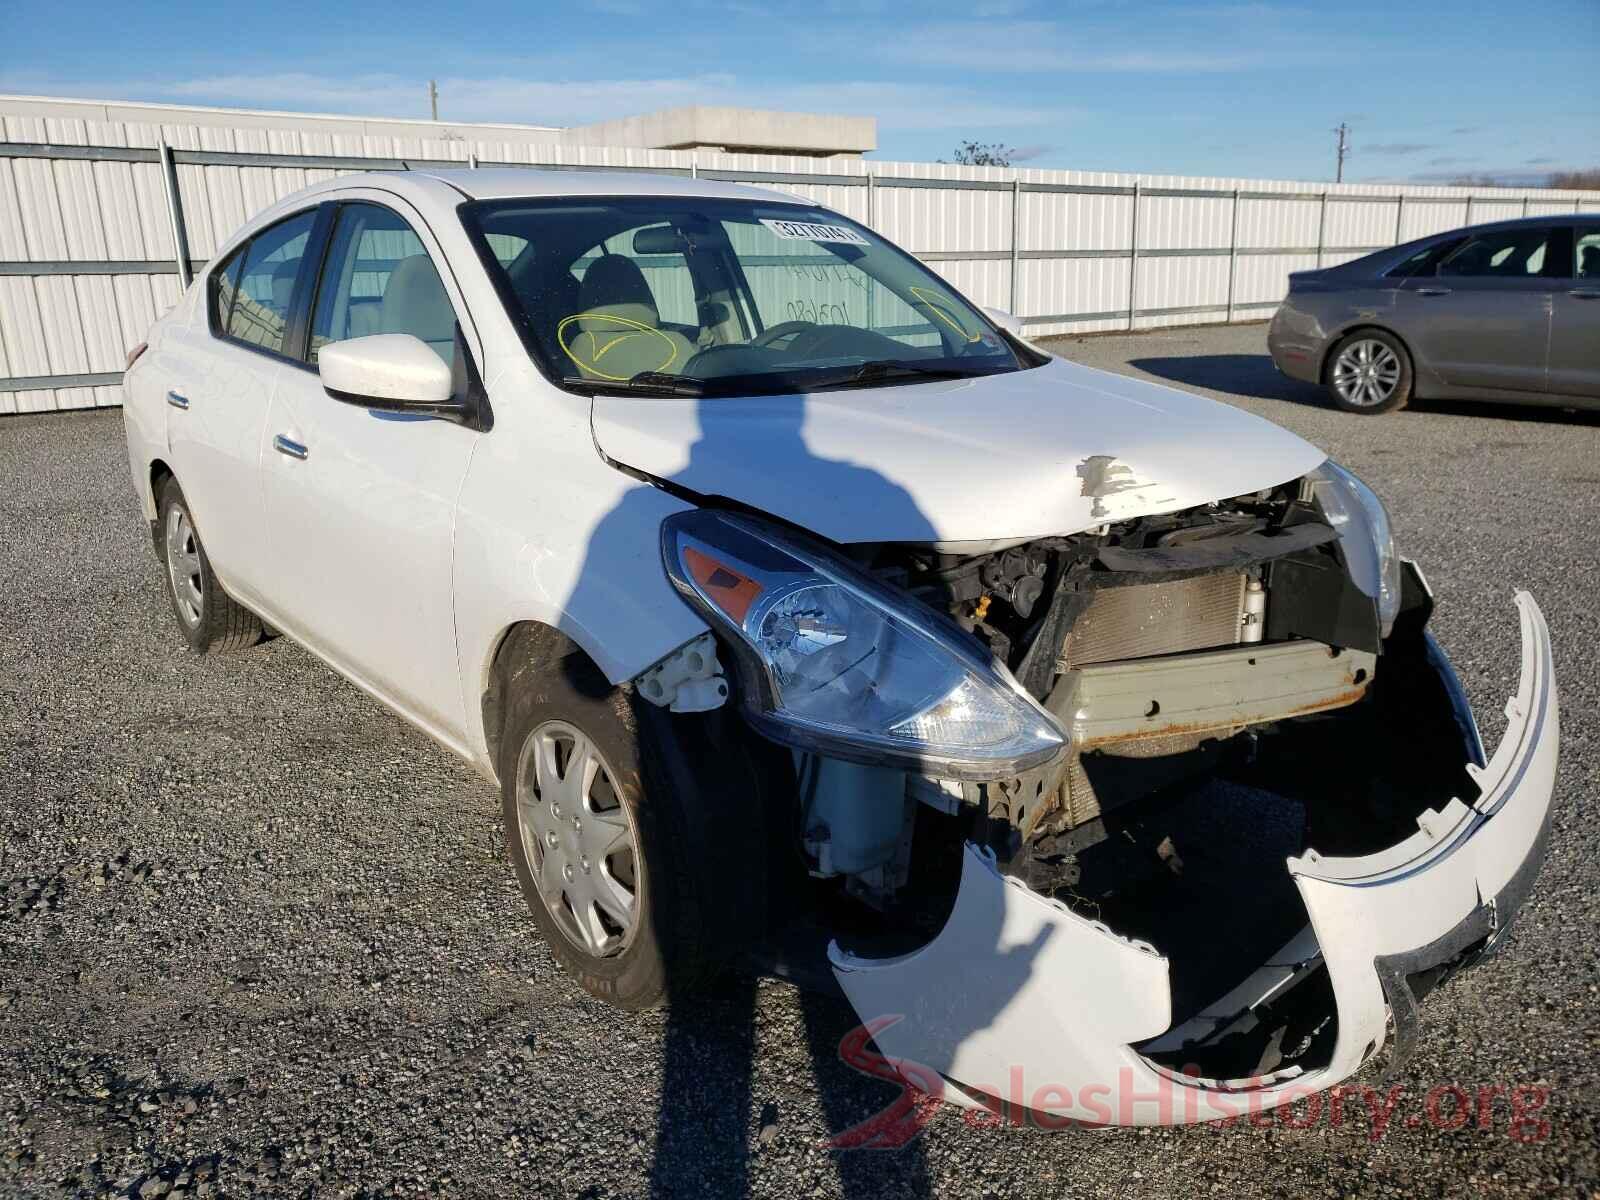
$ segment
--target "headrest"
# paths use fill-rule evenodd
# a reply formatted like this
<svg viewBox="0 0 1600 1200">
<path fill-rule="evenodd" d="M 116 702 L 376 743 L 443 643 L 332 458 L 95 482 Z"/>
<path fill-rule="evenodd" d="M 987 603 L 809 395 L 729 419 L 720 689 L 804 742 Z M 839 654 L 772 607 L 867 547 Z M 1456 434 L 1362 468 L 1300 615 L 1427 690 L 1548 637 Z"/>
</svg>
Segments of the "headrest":
<svg viewBox="0 0 1600 1200">
<path fill-rule="evenodd" d="M 621 255 L 605 254 L 589 266 L 582 279 L 579 294 L 579 307 L 581 312 L 598 311 L 653 327 L 659 323 L 659 315 L 654 298 L 640 268 L 630 259 Z M 609 320 L 592 325 L 586 320 L 580 320 L 580 327 L 597 331 L 617 330 L 618 322 Z"/>
<path fill-rule="evenodd" d="M 381 333 L 409 333 L 427 342 L 451 342 L 454 336 L 455 314 L 435 268 L 427 254 L 415 254 L 400 260 L 393 269 L 385 286 L 380 313 Z"/>
</svg>

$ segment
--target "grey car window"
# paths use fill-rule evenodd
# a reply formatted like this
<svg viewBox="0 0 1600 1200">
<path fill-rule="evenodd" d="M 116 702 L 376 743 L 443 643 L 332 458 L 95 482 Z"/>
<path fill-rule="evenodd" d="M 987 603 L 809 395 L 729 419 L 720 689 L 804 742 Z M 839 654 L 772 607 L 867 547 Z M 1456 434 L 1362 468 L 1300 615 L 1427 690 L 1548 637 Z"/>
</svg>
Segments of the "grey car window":
<svg viewBox="0 0 1600 1200">
<path fill-rule="evenodd" d="M 1432 274 L 1439 261 L 1460 243 L 1459 239 L 1453 239 L 1424 246 L 1385 273 L 1388 277 L 1399 278 Z"/>
<path fill-rule="evenodd" d="M 1441 263 L 1437 271 L 1440 276 L 1517 278 L 1538 275 L 1543 269 L 1551 231 L 1548 227 L 1517 227 L 1486 233 L 1472 238 Z"/>
</svg>

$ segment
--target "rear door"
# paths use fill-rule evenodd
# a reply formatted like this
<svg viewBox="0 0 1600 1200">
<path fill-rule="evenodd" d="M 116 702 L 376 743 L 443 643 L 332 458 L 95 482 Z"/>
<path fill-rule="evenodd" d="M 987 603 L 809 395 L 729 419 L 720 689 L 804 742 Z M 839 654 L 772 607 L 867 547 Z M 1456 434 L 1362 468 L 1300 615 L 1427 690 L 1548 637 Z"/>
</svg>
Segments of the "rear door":
<svg viewBox="0 0 1600 1200">
<path fill-rule="evenodd" d="M 413 414 L 379 412 L 335 399 L 323 388 L 315 358 L 326 343 L 378 333 L 411 333 L 452 364 L 463 349 L 455 334 L 465 312 L 436 243 L 415 211 L 387 193 L 359 193 L 385 199 L 344 200 L 339 205 L 313 302 L 306 361 L 283 378 L 272 400 L 263 465 L 274 593 L 288 631 L 446 740 L 459 741 L 465 724 L 453 627 L 452 552 L 456 499 L 479 433 L 457 424 Z"/>
<path fill-rule="evenodd" d="M 205 276 L 207 312 L 172 340 L 171 355 L 175 365 L 166 397 L 168 447 L 172 466 L 218 577 L 241 599 L 254 600 L 266 591 L 265 531 L 260 474 L 261 441 L 273 393 L 286 370 L 297 294 L 309 283 L 309 270 L 303 270 L 316 219 L 314 207 L 261 230 Z"/>
<path fill-rule="evenodd" d="M 1471 237 L 1439 263 L 1434 273 L 1408 278 L 1396 299 L 1396 320 L 1418 359 L 1418 369 L 1454 387 L 1545 392 L 1551 306 L 1558 241 L 1566 231 L 1553 226 L 1519 225 L 1486 231 Z"/>
<path fill-rule="evenodd" d="M 1562 395 L 1600 400 L 1600 222 L 1578 224 L 1574 230 L 1574 248 L 1569 277 L 1555 280 L 1549 355 L 1549 392 Z"/>
</svg>

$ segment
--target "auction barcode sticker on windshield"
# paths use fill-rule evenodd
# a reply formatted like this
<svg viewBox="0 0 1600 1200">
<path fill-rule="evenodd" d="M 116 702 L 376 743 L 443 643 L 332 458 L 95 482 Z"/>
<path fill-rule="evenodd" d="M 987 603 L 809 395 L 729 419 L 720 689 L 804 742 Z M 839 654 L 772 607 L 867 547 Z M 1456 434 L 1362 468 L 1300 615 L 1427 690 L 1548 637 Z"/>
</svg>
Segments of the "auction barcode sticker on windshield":
<svg viewBox="0 0 1600 1200">
<path fill-rule="evenodd" d="M 770 219 L 761 219 L 761 223 L 779 237 L 788 240 L 808 240 L 816 242 L 869 245 L 868 240 L 852 229 L 842 226 Z"/>
</svg>

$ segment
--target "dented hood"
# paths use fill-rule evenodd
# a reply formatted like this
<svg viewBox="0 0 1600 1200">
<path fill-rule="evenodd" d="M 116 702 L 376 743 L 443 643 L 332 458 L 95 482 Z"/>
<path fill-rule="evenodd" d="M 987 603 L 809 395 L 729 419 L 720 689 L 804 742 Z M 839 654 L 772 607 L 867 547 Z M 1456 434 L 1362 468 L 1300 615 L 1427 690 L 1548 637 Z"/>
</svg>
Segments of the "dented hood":
<svg viewBox="0 0 1600 1200">
<path fill-rule="evenodd" d="M 989 377 L 795 395 L 679 400 L 600 395 L 593 402 L 594 433 L 599 450 L 613 461 L 704 495 L 739 501 L 840 543 L 888 541 L 978 543 L 1066 534 L 1134 516 L 1169 512 L 1279 484 L 1313 469 L 1326 455 L 1292 433 L 1239 409 L 1186 392 L 1054 359 L 1040 368 Z"/>
</svg>

